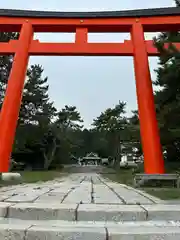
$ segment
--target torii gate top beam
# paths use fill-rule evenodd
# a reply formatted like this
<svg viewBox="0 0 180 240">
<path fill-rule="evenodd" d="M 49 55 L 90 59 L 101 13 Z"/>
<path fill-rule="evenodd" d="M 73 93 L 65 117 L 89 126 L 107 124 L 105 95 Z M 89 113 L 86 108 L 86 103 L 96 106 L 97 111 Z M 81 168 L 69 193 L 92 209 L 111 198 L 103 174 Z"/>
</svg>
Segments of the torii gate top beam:
<svg viewBox="0 0 180 240">
<path fill-rule="evenodd" d="M 92 12 L 56 12 L 36 11 L 22 10 L 4 9 L 0 9 L 0 31 L 19 31 L 22 24 L 25 20 L 30 20 L 33 26 L 34 32 L 75 32 L 77 27 L 79 26 L 88 28 L 88 32 L 130 32 L 132 26 L 137 20 L 140 21 L 143 26 L 144 32 L 171 31 L 175 31 L 180 29 L 180 8 L 177 7 L 165 8 L 145 9 L 121 11 Z"/>
<path fill-rule="evenodd" d="M 43 43 L 32 40 L 29 50 L 29 55 L 57 55 L 89 56 L 133 56 L 134 54 L 132 41 L 126 41 L 123 43 L 88 43 L 88 32 L 131 32 L 133 25 L 138 22 L 142 25 L 144 33 L 146 31 L 154 32 L 157 31 L 169 31 L 180 30 L 180 8 L 175 7 L 173 8 L 163 8 L 138 10 L 118 11 L 96 12 L 56 12 L 36 11 L 22 10 L 0 9 L 0 31 L 12 31 L 10 32 L 20 31 L 22 24 L 27 21 L 31 23 L 34 32 L 76 32 L 75 43 Z M 0 53 L 5 55 L 14 54 L 18 47 L 18 41 L 17 40 L 7 43 L 0 43 Z M 158 56 L 159 54 L 152 41 L 146 41 L 146 48 L 149 56 Z M 180 49 L 180 44 L 176 43 L 176 47 Z"/>
<path fill-rule="evenodd" d="M 3 17 L 8 17 L 37 18 L 88 18 L 92 18 L 90 19 L 99 18 L 132 18 L 147 17 L 168 16 L 176 16 L 180 15 L 180 7 L 172 7 L 168 8 L 162 8 L 142 9 L 134 10 L 114 11 L 107 11 L 87 12 L 64 12 L 44 11 L 23 10 L 5 9 L 0 9 L 0 16 Z"/>
</svg>

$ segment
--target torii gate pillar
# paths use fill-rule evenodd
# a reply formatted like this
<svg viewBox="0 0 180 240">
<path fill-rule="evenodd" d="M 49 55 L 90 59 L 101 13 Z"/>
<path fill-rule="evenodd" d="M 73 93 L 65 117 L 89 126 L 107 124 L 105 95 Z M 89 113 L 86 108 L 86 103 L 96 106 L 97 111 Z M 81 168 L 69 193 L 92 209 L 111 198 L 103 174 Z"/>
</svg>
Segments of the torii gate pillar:
<svg viewBox="0 0 180 240">
<path fill-rule="evenodd" d="M 32 26 L 29 22 L 25 22 L 22 26 L 18 43 L 18 48 L 15 54 L 14 59 L 7 86 L 6 93 L 1 111 L 0 118 L 0 172 L 8 172 L 9 168 L 10 160 L 14 139 L 18 118 L 20 108 L 21 104 L 22 95 L 27 68 L 29 57 L 29 49 L 33 36 L 33 30 Z"/>
<path fill-rule="evenodd" d="M 138 21 L 133 24 L 131 34 L 133 43 L 134 51 L 134 65 L 135 71 L 136 87 L 138 106 L 140 124 L 141 138 L 144 156 L 144 163 L 145 173 L 150 174 L 159 174 L 164 173 L 164 163 L 161 144 L 160 141 L 158 125 L 156 118 L 156 113 L 155 108 L 153 91 L 152 84 L 149 67 L 148 56 L 144 37 L 144 33 L 142 25 Z"/>
</svg>

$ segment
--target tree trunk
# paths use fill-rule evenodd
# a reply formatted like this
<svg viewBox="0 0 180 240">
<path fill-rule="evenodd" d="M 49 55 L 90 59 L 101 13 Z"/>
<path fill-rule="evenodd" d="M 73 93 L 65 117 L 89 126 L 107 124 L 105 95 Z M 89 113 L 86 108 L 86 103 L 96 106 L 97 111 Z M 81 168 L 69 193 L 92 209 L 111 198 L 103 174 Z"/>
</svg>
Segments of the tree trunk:
<svg viewBox="0 0 180 240">
<path fill-rule="evenodd" d="M 115 158 L 114 167 L 116 168 L 120 168 L 121 154 L 121 149 L 120 136 L 118 136 L 120 135 L 116 136 L 115 141 Z"/>
<path fill-rule="evenodd" d="M 51 152 L 49 152 L 51 153 L 46 155 L 44 151 L 43 153 L 44 159 L 44 170 L 48 170 L 54 158 L 56 151 L 57 147 L 56 140 L 54 140 L 53 143 L 53 147 Z"/>
</svg>

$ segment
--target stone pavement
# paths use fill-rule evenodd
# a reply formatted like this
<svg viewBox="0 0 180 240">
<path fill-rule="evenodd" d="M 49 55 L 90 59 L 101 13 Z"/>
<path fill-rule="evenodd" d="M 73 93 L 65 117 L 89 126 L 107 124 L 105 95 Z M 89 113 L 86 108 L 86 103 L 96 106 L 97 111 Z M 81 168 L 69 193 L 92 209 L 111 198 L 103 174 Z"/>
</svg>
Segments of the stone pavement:
<svg viewBox="0 0 180 240">
<path fill-rule="evenodd" d="M 29 240 L 33 239 L 40 240 L 54 240 L 58 239 L 69 240 L 112 240 L 121 239 L 125 240 L 172 239 L 180 239 L 180 205 L 170 205 L 163 201 L 146 193 L 118 183 L 112 182 L 95 173 L 80 173 L 76 174 L 72 174 L 67 177 L 51 181 L 32 184 L 25 184 L 1 188 L 0 197 L 0 239 L 18 239 Z"/>
</svg>

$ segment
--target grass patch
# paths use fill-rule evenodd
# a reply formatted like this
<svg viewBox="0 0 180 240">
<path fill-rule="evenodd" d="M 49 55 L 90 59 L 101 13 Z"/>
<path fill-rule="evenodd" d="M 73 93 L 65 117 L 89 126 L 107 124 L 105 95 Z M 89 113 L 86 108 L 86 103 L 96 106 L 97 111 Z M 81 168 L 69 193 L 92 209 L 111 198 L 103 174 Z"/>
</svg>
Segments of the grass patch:
<svg viewBox="0 0 180 240">
<path fill-rule="evenodd" d="M 159 198 L 163 200 L 176 200 L 180 199 L 180 189 L 174 188 L 156 188 L 158 189 L 154 188 L 153 189 L 149 188 L 145 188 L 147 189 L 142 189 L 145 191 L 150 194 Z"/>
<path fill-rule="evenodd" d="M 148 187 L 146 188 L 139 188 L 149 194 L 150 194 L 163 200 L 176 200 L 180 199 L 180 189 L 176 188 L 155 188 L 157 187 L 153 188 Z M 113 174 L 102 174 L 104 177 L 109 179 L 115 182 L 120 182 L 118 183 L 125 184 L 131 186 L 133 186 L 133 182 L 134 174 L 133 174 L 131 169 L 120 169 Z"/>
<path fill-rule="evenodd" d="M 40 181 L 47 181 L 52 180 L 56 178 L 59 178 L 65 175 L 65 174 L 58 171 L 24 171 L 19 173 L 21 174 L 24 184 L 25 183 L 32 183 Z"/>
<path fill-rule="evenodd" d="M 0 181 L 0 187 L 11 185 L 15 185 L 21 183 L 33 183 L 43 181 L 43 182 L 55 179 L 55 178 L 59 178 L 63 177 L 67 175 L 67 173 L 65 173 L 58 171 L 19 171 L 20 175 L 21 173 L 22 178 L 21 182 L 15 181 L 16 180 L 6 181 Z"/>
<path fill-rule="evenodd" d="M 104 177 L 116 182 L 118 182 L 122 184 L 125 184 L 131 186 L 133 185 L 133 175 L 132 170 L 128 169 L 119 169 L 119 170 L 112 174 L 102 174 Z"/>
</svg>

